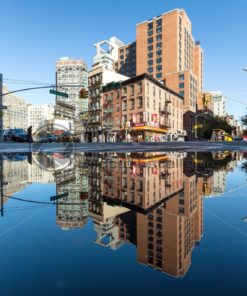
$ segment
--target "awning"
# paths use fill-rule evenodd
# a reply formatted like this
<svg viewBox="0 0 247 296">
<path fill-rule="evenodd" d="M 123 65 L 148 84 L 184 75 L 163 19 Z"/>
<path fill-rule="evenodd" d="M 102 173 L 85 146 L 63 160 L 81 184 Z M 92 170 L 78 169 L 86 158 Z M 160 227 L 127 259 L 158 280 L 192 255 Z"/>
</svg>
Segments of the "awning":
<svg viewBox="0 0 247 296">
<path fill-rule="evenodd" d="M 155 127 L 145 126 L 135 126 L 137 127 L 125 128 L 120 129 L 122 130 L 126 130 L 126 129 L 130 131 L 146 131 L 158 133 L 167 133 L 168 130 L 167 129 L 163 129 Z"/>
</svg>

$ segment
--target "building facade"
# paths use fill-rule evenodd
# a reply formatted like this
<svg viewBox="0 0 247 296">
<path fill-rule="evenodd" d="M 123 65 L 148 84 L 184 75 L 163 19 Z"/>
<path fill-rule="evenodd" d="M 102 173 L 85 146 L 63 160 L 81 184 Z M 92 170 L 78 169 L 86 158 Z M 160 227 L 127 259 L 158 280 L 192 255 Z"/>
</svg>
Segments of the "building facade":
<svg viewBox="0 0 247 296">
<path fill-rule="evenodd" d="M 68 99 L 61 96 L 56 96 L 55 117 L 62 119 L 73 119 L 76 121 L 80 120 L 80 114 L 87 111 L 88 102 L 87 98 L 81 99 L 79 95 L 81 89 L 83 88 L 87 89 L 88 85 L 88 76 L 87 67 L 86 63 L 82 60 L 64 57 L 56 62 L 56 72 L 57 86 L 58 84 L 57 91 L 68 93 Z"/>
<path fill-rule="evenodd" d="M 3 129 L 16 128 L 20 128 L 27 129 L 28 125 L 27 116 L 28 118 L 28 106 L 27 102 L 23 99 L 12 94 L 8 94 L 10 95 L 3 96 L 3 105 L 7 107 L 7 109 L 0 112 L 3 112 Z M 5 86 L 3 86 L 3 94 L 9 92 L 9 89 Z"/>
<path fill-rule="evenodd" d="M 223 96 L 221 91 L 210 91 L 211 94 L 213 99 L 213 110 L 214 116 L 221 117 L 226 117 L 227 113 L 226 110 L 226 100 L 224 96 Z"/>
<path fill-rule="evenodd" d="M 128 77 L 132 77 L 136 76 L 136 42 L 134 42 L 120 47 L 118 50 L 118 60 L 115 64 L 115 71 L 119 73 Z"/>
<path fill-rule="evenodd" d="M 103 141 L 162 141 L 183 140 L 186 134 L 183 128 L 183 98 L 178 94 L 147 74 L 143 74 L 118 83 L 110 83 L 103 88 L 104 101 L 103 102 L 103 109 L 104 123 L 106 127 L 106 131 L 103 135 Z"/>
<path fill-rule="evenodd" d="M 199 42 L 195 42 L 192 32 L 191 23 L 189 18 L 184 10 L 176 9 L 138 24 L 136 28 L 136 47 L 137 61 L 136 68 L 137 74 L 147 73 L 160 80 L 164 81 L 166 85 L 184 97 L 184 127 L 187 132 L 187 140 L 194 139 L 193 128 L 195 117 L 196 107 L 198 92 L 202 90 L 203 82 L 203 52 Z"/>
<path fill-rule="evenodd" d="M 49 104 L 41 104 L 43 105 L 38 105 L 36 106 L 32 105 L 28 105 L 28 126 L 32 126 L 34 132 L 38 131 L 41 127 L 43 130 L 43 128 L 46 124 L 47 121 L 54 119 L 54 106 Z"/>
</svg>

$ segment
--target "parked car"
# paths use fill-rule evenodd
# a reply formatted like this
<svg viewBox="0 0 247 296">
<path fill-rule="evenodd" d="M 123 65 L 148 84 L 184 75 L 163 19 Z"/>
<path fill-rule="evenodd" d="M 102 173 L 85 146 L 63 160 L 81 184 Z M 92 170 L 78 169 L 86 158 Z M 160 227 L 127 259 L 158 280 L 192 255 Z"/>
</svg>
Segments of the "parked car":
<svg viewBox="0 0 247 296">
<path fill-rule="evenodd" d="M 4 131 L 3 135 L 4 141 L 8 141 L 23 142 L 27 142 L 28 138 L 28 136 L 27 132 L 23 129 L 16 128 L 14 129 L 8 129 Z"/>
<path fill-rule="evenodd" d="M 57 136 L 57 142 L 63 143 L 64 141 L 65 143 L 72 142 L 76 143 L 80 142 L 80 138 L 74 135 L 70 132 L 68 131 L 64 131 L 62 134 Z"/>
<path fill-rule="evenodd" d="M 35 141 L 42 143 L 48 143 L 57 142 L 57 137 L 55 135 L 51 134 L 43 134 L 42 136 L 38 137 L 39 138 Z"/>
<path fill-rule="evenodd" d="M 243 141 L 247 141 L 247 135 L 244 135 L 243 137 Z"/>
</svg>

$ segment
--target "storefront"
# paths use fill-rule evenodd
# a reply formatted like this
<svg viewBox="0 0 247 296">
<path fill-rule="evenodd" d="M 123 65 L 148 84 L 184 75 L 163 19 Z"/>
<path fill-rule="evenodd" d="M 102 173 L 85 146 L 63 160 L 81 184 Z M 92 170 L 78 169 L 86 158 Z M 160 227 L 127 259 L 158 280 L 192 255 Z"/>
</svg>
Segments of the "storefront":
<svg viewBox="0 0 247 296">
<path fill-rule="evenodd" d="M 167 131 L 168 130 L 155 127 L 145 126 L 136 126 L 134 127 L 121 129 L 121 135 L 120 135 L 126 142 L 126 138 L 128 142 L 162 142 L 166 141 L 166 135 Z"/>
</svg>

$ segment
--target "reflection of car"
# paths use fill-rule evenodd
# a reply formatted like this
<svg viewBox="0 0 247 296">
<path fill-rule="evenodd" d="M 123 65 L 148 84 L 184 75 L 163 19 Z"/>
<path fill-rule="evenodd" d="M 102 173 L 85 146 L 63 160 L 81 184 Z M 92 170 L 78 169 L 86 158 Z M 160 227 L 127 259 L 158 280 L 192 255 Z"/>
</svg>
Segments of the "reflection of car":
<svg viewBox="0 0 247 296">
<path fill-rule="evenodd" d="M 19 129 L 17 128 L 15 129 L 7 129 L 3 134 L 4 141 L 8 141 L 23 142 L 27 142 L 28 136 L 27 132 L 23 129 Z"/>
<path fill-rule="evenodd" d="M 80 142 L 80 141 L 79 137 L 75 136 L 76 135 L 70 134 L 72 133 L 68 131 L 64 131 L 61 135 L 57 136 L 57 142 L 63 143 L 64 142 L 78 142 L 76 143 Z"/>
<path fill-rule="evenodd" d="M 49 134 L 45 134 L 41 136 L 37 139 L 37 142 L 44 143 L 50 143 L 55 142 L 57 141 L 57 137 L 55 135 Z"/>
</svg>

